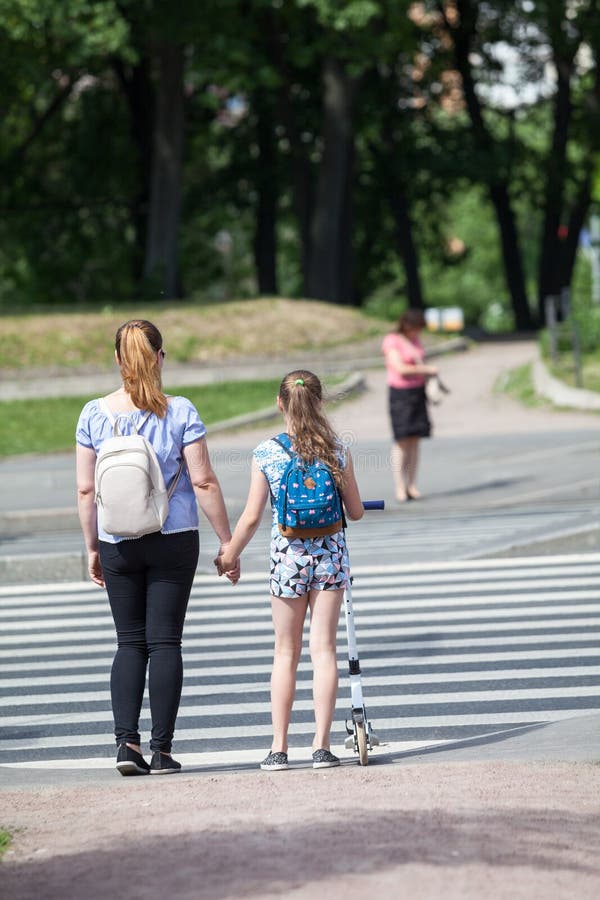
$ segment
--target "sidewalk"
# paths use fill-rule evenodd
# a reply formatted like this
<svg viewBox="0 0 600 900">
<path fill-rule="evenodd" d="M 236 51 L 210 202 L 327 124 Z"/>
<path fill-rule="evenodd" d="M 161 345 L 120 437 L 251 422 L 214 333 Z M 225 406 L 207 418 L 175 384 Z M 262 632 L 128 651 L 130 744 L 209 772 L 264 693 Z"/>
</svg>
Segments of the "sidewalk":
<svg viewBox="0 0 600 900">
<path fill-rule="evenodd" d="M 540 900 L 595 900 L 600 890 L 598 791 L 600 786 L 599 756 L 582 751 L 579 737 L 598 748 L 600 716 L 593 716 L 503 737 L 500 743 L 462 749 L 376 757 L 367 769 L 349 763 L 336 770 L 316 770 L 300 764 L 283 773 L 265 773 L 234 764 L 192 769 L 174 777 L 122 779 L 113 771 L 86 783 L 76 782 L 58 771 L 51 786 L 1 791 L 2 821 L 18 832 L 1 866 L 3 900 L 67 900 L 85 895 L 90 900 L 109 900 L 121 894 L 145 900 L 220 900 L 281 898 L 351 900 L 372 896 L 388 900 L 406 896 L 427 900 Z"/>
</svg>

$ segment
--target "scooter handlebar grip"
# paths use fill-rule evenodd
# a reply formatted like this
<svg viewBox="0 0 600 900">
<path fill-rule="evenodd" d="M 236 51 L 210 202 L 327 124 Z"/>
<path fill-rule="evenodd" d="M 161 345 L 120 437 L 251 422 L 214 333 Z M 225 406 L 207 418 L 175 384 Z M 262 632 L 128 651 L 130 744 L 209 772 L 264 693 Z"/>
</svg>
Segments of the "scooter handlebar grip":
<svg viewBox="0 0 600 900">
<path fill-rule="evenodd" d="M 381 510 L 385 508 L 385 500 L 368 500 L 363 502 L 363 506 L 365 510 L 373 510 L 377 509 Z"/>
</svg>

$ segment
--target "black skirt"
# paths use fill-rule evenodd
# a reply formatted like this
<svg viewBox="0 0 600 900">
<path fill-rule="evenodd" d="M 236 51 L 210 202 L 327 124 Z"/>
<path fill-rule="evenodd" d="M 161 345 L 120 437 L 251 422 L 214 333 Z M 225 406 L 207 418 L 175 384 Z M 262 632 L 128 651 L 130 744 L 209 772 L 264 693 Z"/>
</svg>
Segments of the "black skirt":
<svg viewBox="0 0 600 900">
<path fill-rule="evenodd" d="M 409 437 L 417 437 L 424 438 L 431 436 L 431 424 L 428 413 L 425 391 L 425 387 L 403 388 L 389 387 L 389 408 L 393 434 L 396 441 Z"/>
</svg>

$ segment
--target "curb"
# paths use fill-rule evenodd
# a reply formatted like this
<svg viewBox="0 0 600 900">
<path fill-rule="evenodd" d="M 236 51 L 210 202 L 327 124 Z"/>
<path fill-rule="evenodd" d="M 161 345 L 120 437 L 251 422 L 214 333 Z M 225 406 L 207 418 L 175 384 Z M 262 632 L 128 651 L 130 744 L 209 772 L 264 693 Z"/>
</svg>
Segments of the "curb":
<svg viewBox="0 0 600 900">
<path fill-rule="evenodd" d="M 189 364 L 171 364 L 164 378 L 169 389 L 185 386 L 213 385 L 225 381 L 238 381 L 249 380 L 256 377 L 257 370 L 265 377 L 279 379 L 284 371 L 296 368 L 313 368 L 321 375 L 342 374 L 351 370 L 379 367 L 383 364 L 381 354 L 374 352 L 374 342 L 369 341 L 319 351 L 309 351 L 301 356 L 295 355 L 290 358 L 271 357 L 266 359 L 241 358 L 237 360 L 225 360 L 213 365 Z M 103 371 L 83 371 L 75 374 L 54 373 L 50 379 L 41 375 L 5 378 L 0 381 L 0 402 L 37 397 L 97 396 L 115 389 L 115 373 Z M 468 349 L 470 342 L 466 337 L 450 338 L 426 349 L 426 356 L 431 357 Z"/>
<path fill-rule="evenodd" d="M 281 415 L 280 411 L 274 405 L 254 412 L 240 415 L 206 427 L 208 435 L 229 431 L 267 421 L 279 419 Z M 338 402 L 355 394 L 362 393 L 366 388 L 366 378 L 361 372 L 355 372 L 348 377 L 338 386 L 327 392 L 327 402 Z"/>
<path fill-rule="evenodd" d="M 569 386 L 552 376 L 548 370 L 538 351 L 538 356 L 532 365 L 532 375 L 533 385 L 536 393 L 552 402 L 556 406 L 586 411 L 600 411 L 600 393 L 580 388 L 574 388 Z"/>
<path fill-rule="evenodd" d="M 527 556 L 552 556 L 571 553 L 586 554 L 594 554 L 600 552 L 600 525 L 585 525 L 569 530 L 560 530 L 545 537 L 523 543 L 510 543 L 500 550 L 487 553 L 481 556 L 470 557 L 476 559 L 494 559 L 515 558 Z"/>
</svg>

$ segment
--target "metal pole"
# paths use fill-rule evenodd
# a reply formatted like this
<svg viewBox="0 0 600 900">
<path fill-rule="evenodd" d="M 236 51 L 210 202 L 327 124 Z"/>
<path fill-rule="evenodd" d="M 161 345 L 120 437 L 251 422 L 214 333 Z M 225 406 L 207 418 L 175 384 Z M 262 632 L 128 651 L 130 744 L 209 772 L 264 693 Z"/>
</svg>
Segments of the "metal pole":
<svg viewBox="0 0 600 900">
<path fill-rule="evenodd" d="M 545 309 L 546 325 L 549 337 L 549 344 L 550 354 L 553 365 L 558 365 L 557 343 L 556 326 L 556 315 L 555 296 L 550 295 L 545 298 Z"/>
<path fill-rule="evenodd" d="M 572 350 L 573 356 L 576 386 L 579 388 L 583 387 L 582 374 L 581 353 L 578 326 L 571 309 L 570 298 L 570 288 L 567 286 L 562 289 L 561 294 L 561 309 L 563 320 L 569 323 L 570 329 Z"/>
</svg>

